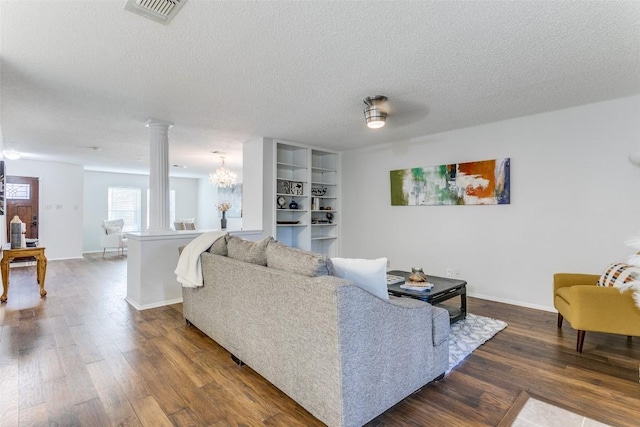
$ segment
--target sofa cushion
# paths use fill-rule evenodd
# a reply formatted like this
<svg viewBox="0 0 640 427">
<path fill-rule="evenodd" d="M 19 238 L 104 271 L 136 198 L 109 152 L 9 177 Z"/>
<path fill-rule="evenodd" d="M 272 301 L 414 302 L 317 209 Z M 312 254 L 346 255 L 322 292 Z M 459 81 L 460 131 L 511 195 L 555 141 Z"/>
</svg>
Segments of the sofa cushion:
<svg viewBox="0 0 640 427">
<path fill-rule="evenodd" d="M 333 274 L 333 269 L 331 261 L 326 255 L 321 255 L 300 249 L 287 246 L 274 240 L 269 243 L 266 250 L 267 264 L 268 267 L 310 277 L 324 276 Z"/>
<path fill-rule="evenodd" d="M 214 241 L 213 245 L 208 249 L 208 253 L 209 252 L 216 255 L 224 256 L 228 256 L 228 248 L 227 241 L 229 237 L 228 233 Z"/>
<path fill-rule="evenodd" d="M 636 267 L 628 264 L 620 263 L 615 263 L 610 265 L 609 265 L 601 276 L 598 281 L 599 286 L 626 288 L 625 284 L 635 281 L 640 279 L 640 267 Z"/>
<path fill-rule="evenodd" d="M 359 286 L 382 299 L 389 299 L 386 278 L 386 272 L 387 258 L 380 258 L 372 260 L 362 259 L 336 258 L 331 258 L 336 276 L 349 280 L 355 283 Z"/>
<path fill-rule="evenodd" d="M 256 242 L 243 239 L 237 236 L 229 236 L 227 243 L 228 257 L 237 260 L 264 266 L 267 266 L 266 249 L 269 243 L 274 240 L 270 236 Z"/>
</svg>

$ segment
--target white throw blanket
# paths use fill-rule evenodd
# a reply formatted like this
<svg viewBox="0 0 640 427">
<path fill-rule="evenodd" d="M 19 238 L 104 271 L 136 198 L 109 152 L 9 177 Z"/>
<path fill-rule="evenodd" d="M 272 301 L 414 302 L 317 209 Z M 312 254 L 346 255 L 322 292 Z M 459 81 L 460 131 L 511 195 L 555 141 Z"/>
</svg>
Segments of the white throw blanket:
<svg viewBox="0 0 640 427">
<path fill-rule="evenodd" d="M 199 287 L 203 286 L 203 279 L 200 256 L 204 252 L 218 239 L 224 236 L 227 232 L 219 231 L 213 231 L 204 233 L 194 239 L 188 244 L 184 248 L 179 258 L 175 272 L 177 276 L 177 281 L 181 283 L 184 287 Z"/>
</svg>

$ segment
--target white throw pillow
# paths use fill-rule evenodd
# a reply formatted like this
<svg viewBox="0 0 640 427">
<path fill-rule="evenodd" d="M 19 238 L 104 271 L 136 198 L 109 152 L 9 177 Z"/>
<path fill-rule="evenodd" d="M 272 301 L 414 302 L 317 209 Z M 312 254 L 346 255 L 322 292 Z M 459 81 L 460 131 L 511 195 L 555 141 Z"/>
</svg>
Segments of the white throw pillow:
<svg viewBox="0 0 640 427">
<path fill-rule="evenodd" d="M 336 258 L 331 258 L 336 276 L 352 281 L 364 289 L 382 299 L 389 299 L 386 278 L 386 274 L 387 258 L 380 258 L 372 260 L 362 259 Z"/>
</svg>

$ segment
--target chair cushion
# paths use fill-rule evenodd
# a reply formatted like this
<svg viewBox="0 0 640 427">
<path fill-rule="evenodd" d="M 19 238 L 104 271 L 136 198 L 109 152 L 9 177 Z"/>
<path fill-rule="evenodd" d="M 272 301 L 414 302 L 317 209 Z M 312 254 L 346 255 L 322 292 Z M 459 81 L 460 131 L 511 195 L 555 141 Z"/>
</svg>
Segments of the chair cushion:
<svg viewBox="0 0 640 427">
<path fill-rule="evenodd" d="M 609 265 L 601 276 L 598 281 L 598 286 L 626 288 L 625 284 L 636 281 L 640 279 L 640 267 L 636 267 L 625 263 L 616 263 Z"/>
<path fill-rule="evenodd" d="M 308 251 L 287 246 L 274 240 L 269 243 L 266 250 L 267 264 L 268 267 L 310 277 L 324 276 L 333 274 L 333 269 L 331 261 L 326 255 L 320 255 Z"/>
<path fill-rule="evenodd" d="M 102 226 L 103 228 L 106 232 L 106 234 L 116 234 L 121 233 L 124 227 L 124 220 L 122 219 L 119 219 L 115 220 L 103 220 L 102 222 Z"/>
<path fill-rule="evenodd" d="M 331 258 L 336 276 L 352 281 L 362 288 L 382 299 L 389 299 L 386 278 L 386 272 L 387 258 L 380 258 L 372 260 L 364 259 Z"/>
<path fill-rule="evenodd" d="M 234 259 L 241 261 L 264 266 L 267 266 L 266 249 L 269 243 L 274 240 L 270 236 L 256 242 L 244 239 L 233 235 L 228 238 L 227 243 L 228 257 Z"/>
<path fill-rule="evenodd" d="M 192 218 L 188 219 L 178 219 L 174 221 L 174 228 L 176 231 L 185 230 L 194 230 L 196 229 L 195 222 L 195 218 Z"/>
</svg>

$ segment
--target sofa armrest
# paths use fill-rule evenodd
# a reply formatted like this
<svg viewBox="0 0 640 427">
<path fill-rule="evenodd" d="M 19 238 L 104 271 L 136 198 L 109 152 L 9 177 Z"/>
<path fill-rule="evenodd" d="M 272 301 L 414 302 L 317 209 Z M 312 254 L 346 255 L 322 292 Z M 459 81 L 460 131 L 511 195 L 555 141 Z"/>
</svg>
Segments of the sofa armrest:
<svg viewBox="0 0 640 427">
<path fill-rule="evenodd" d="M 346 419 L 355 419 L 363 424 L 446 371 L 448 364 L 448 347 L 449 317 L 447 311 L 418 300 L 407 298 L 383 300 L 352 284 L 338 288 L 339 314 L 338 325 L 341 363 L 343 380 L 342 384 Z M 444 345 L 434 346 L 434 328 L 439 332 L 435 340 Z M 375 401 L 368 397 L 376 395 Z"/>
<path fill-rule="evenodd" d="M 592 274 L 570 273 L 555 273 L 554 276 L 554 294 L 559 288 L 563 287 L 581 285 L 592 286 L 596 286 L 600 276 Z"/>
</svg>

